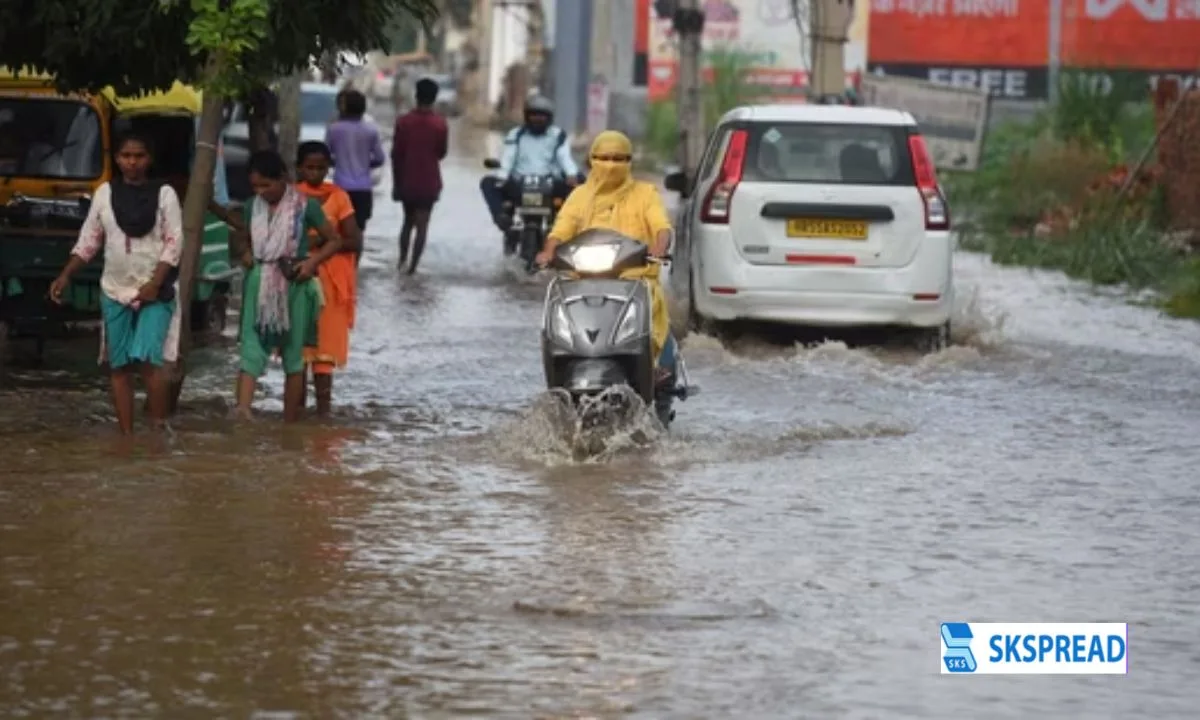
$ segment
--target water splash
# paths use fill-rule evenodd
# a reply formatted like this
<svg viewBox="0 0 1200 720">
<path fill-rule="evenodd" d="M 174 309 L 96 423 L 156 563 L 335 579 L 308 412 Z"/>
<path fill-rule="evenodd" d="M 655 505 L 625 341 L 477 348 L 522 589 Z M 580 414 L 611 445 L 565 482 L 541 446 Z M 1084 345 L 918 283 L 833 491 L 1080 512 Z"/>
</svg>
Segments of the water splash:
<svg viewBox="0 0 1200 720">
<path fill-rule="evenodd" d="M 998 310 L 989 313 L 985 308 L 980 287 L 977 285 L 957 294 L 951 317 L 951 346 L 966 346 L 981 351 L 997 349 L 1006 342 L 1004 328 L 1009 316 L 1004 311 Z"/>
<path fill-rule="evenodd" d="M 520 460 L 533 460 L 549 465 L 608 462 L 620 455 L 653 446 L 666 432 L 654 413 L 631 388 L 620 386 L 611 388 L 599 394 L 573 401 L 566 391 L 556 389 L 540 394 L 528 408 L 515 418 L 501 424 L 490 433 L 491 443 L 498 454 Z"/>
<path fill-rule="evenodd" d="M 943 350 L 926 354 L 892 341 L 887 333 L 878 333 L 869 343 L 852 345 L 842 339 L 822 339 L 814 342 L 789 338 L 791 328 L 784 327 L 766 327 L 724 339 L 693 333 L 687 334 L 681 344 L 692 367 L 777 363 L 800 364 L 815 372 L 834 370 L 855 369 L 876 374 L 892 372 L 899 368 L 910 366 L 923 370 L 944 369 L 974 364 L 988 354 L 1008 348 L 1009 343 L 1004 331 L 1007 313 L 988 310 L 977 285 L 958 292 L 951 316 L 951 345 Z"/>
<path fill-rule="evenodd" d="M 544 270 L 536 270 L 532 273 L 527 270 L 525 261 L 515 255 L 504 257 L 501 268 L 506 280 L 520 285 L 543 286 L 548 284 L 554 273 Z"/>
</svg>

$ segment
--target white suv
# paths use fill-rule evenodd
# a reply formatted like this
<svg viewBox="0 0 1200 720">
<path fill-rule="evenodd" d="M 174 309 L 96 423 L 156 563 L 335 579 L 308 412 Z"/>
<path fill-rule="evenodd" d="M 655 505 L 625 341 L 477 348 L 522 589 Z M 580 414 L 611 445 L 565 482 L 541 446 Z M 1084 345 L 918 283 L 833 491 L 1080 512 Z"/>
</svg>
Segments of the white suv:
<svg viewBox="0 0 1200 720">
<path fill-rule="evenodd" d="M 711 136 L 694 182 L 675 172 L 666 177 L 666 187 L 681 194 L 671 287 L 676 297 L 687 297 L 692 329 L 707 329 L 715 323 L 746 320 L 829 327 L 888 326 L 909 328 L 923 349 L 936 350 L 947 345 L 953 296 L 951 235 L 948 208 L 925 143 L 911 114 L 893 109 L 824 105 L 738 107 L 724 116 Z"/>
</svg>

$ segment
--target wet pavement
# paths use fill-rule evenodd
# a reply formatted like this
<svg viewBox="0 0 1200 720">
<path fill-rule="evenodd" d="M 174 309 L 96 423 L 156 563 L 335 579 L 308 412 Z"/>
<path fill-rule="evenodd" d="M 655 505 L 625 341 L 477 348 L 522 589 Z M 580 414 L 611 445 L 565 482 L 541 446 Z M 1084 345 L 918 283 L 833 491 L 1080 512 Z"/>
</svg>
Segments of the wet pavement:
<svg viewBox="0 0 1200 720">
<path fill-rule="evenodd" d="M 725 349 L 709 338 L 687 337 L 684 350 L 703 394 L 683 404 L 668 436 L 650 427 L 613 437 L 603 452 L 581 459 L 543 400 L 537 333 L 542 288 L 507 267 L 476 190 L 482 140 L 456 132 L 429 249 L 415 278 L 395 271 L 398 213 L 381 187 L 361 274 L 361 305 L 350 367 L 335 380 L 336 422 L 279 425 L 281 377 L 273 371 L 249 425 L 227 418 L 235 367 L 231 338 L 211 344 L 170 437 L 116 441 L 91 338 L 53 350 L 45 368 L 30 367 L 16 346 L 0 384 L 0 717 L 438 718 L 443 717 L 829 718 L 1192 717 L 1197 698 L 1200 567 L 1200 382 L 1200 329 L 1047 274 L 997 268 L 974 254 L 959 256 L 956 346 L 928 358 L 893 349 L 853 350 L 833 341 L 805 350 L 754 337 Z M 939 676 L 939 621 L 1130 622 L 1130 675 L 1123 677 L 996 677 L 970 680 Z"/>
</svg>

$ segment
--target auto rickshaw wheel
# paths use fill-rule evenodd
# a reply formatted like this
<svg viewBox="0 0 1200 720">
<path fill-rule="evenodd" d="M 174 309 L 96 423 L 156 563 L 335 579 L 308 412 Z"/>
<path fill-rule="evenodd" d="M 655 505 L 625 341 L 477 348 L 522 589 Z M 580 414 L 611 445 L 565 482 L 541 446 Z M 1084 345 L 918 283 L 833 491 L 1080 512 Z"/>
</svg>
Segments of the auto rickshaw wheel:
<svg viewBox="0 0 1200 720">
<path fill-rule="evenodd" d="M 192 328 L 194 332 L 203 334 L 212 333 L 220 333 L 224 331 L 227 323 L 228 297 L 224 290 L 215 290 L 208 300 L 193 303 L 191 313 Z"/>
</svg>

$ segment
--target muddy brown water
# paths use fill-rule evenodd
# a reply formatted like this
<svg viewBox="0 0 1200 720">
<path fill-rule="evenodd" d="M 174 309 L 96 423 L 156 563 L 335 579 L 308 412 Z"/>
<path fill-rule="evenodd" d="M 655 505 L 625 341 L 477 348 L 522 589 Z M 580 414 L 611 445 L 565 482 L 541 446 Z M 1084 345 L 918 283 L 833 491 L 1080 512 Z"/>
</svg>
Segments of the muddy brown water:
<svg viewBox="0 0 1200 720">
<path fill-rule="evenodd" d="M 726 349 L 708 338 L 688 337 L 684 349 L 703 394 L 680 406 L 677 424 L 664 436 L 647 427 L 614 435 L 603 450 L 580 460 L 542 397 L 537 335 L 542 286 L 521 280 L 505 265 L 477 194 L 479 146 L 466 137 L 446 164 L 447 188 L 420 275 L 402 279 L 395 271 L 397 210 L 381 199 L 368 239 L 352 365 L 336 380 L 337 421 L 281 428 L 278 370 L 265 382 L 258 421 L 242 425 L 227 418 L 235 366 L 229 337 L 210 346 L 171 435 L 118 442 L 90 338 L 54 350 L 45 367 L 31 367 L 13 347 L 0 386 L 0 717 L 443 718 L 689 718 L 1194 717 L 1200 573 L 1200 329 L 1047 274 L 997 268 L 974 254 L 959 256 L 956 346 L 924 359 L 898 349 L 852 349 L 835 342 L 800 349 L 755 336 Z M 944 678 L 938 674 L 940 620 L 1130 622 L 1129 676 Z"/>
</svg>

